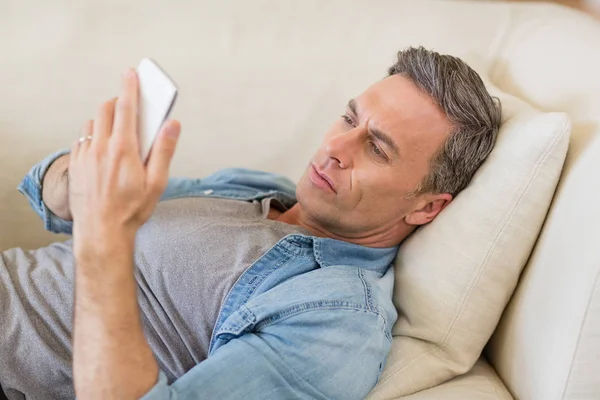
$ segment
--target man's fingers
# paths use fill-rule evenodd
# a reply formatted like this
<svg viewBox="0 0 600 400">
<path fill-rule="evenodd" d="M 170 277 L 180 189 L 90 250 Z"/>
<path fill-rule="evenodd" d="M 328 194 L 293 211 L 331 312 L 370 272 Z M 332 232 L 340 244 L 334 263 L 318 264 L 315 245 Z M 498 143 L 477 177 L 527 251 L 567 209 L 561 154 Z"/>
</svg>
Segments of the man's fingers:
<svg viewBox="0 0 600 400">
<path fill-rule="evenodd" d="M 158 198 L 167 184 L 169 168 L 177 143 L 181 127 L 180 123 L 175 120 L 171 120 L 164 123 L 161 130 L 154 143 L 149 156 L 147 166 L 147 183 Z"/>
<path fill-rule="evenodd" d="M 81 138 L 84 138 L 92 135 L 94 124 L 94 120 L 89 120 L 84 123 L 79 138 L 72 143 L 71 150 L 70 154 L 71 154 L 70 158 L 73 162 L 77 158 L 83 146 L 89 144 L 87 140 L 83 142 L 80 141 Z"/>
<path fill-rule="evenodd" d="M 136 73 L 134 69 L 129 69 L 123 74 L 122 83 L 122 90 L 116 104 L 112 133 L 112 137 L 119 146 L 125 146 L 138 152 L 137 123 L 138 99 L 138 82 Z"/>
</svg>

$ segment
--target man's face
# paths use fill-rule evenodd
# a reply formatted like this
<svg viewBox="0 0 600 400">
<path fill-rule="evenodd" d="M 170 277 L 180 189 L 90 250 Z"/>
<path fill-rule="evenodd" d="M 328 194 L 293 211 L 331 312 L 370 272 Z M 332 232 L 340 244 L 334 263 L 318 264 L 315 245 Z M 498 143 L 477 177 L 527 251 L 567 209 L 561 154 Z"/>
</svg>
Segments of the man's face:
<svg viewBox="0 0 600 400">
<path fill-rule="evenodd" d="M 314 221 L 339 234 L 358 237 L 387 229 L 395 229 L 399 224 L 414 225 L 416 220 L 409 217 L 414 212 L 433 200 L 425 195 L 411 199 L 407 196 L 423 179 L 429 171 L 430 160 L 450 133 L 451 125 L 444 114 L 428 95 L 419 90 L 409 79 L 399 75 L 393 75 L 374 84 L 359 96 L 350 101 L 342 117 L 337 120 L 326 134 L 323 143 L 311 160 L 306 171 L 298 183 L 296 195 L 302 208 Z"/>
</svg>

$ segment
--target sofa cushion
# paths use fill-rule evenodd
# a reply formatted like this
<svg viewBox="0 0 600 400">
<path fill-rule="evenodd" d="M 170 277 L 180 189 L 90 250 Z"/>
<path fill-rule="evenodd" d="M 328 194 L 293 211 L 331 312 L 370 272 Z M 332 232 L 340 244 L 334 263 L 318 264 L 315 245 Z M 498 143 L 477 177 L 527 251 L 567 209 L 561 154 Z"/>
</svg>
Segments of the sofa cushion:
<svg viewBox="0 0 600 400">
<path fill-rule="evenodd" d="M 541 113 L 517 98 L 503 93 L 488 83 L 489 92 L 502 100 L 503 120 L 496 146 L 469 186 L 430 224 L 419 229 L 402 244 L 396 262 L 396 276 L 394 300 L 399 312 L 399 318 L 393 330 L 394 340 L 386 367 L 377 387 L 371 392 L 370 399 L 389 398 L 412 393 L 441 383 L 467 371 L 474 365 L 494 330 L 513 291 L 542 226 L 560 175 L 568 147 L 570 122 L 564 113 Z"/>
<path fill-rule="evenodd" d="M 410 395 L 402 397 L 396 400 L 502 400 L 513 400 L 513 398 L 493 368 L 485 359 L 480 358 L 470 371 L 463 375 L 452 379 L 447 382 L 426 390 Z"/>
</svg>

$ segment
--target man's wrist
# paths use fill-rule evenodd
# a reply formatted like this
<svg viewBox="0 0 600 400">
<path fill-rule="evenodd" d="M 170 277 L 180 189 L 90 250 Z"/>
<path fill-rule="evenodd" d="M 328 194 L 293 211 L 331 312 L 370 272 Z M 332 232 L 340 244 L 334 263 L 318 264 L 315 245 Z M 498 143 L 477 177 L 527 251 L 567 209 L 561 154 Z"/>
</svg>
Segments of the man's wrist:
<svg viewBox="0 0 600 400">
<path fill-rule="evenodd" d="M 115 259 L 115 261 L 124 257 L 132 257 L 135 244 L 135 233 L 119 229 L 112 229 L 105 227 L 99 228 L 92 231 L 88 230 L 82 230 L 77 227 L 77 222 L 75 222 L 73 233 L 74 243 L 74 254 L 78 261 L 87 263 L 96 261 L 105 262 L 111 259 Z"/>
</svg>

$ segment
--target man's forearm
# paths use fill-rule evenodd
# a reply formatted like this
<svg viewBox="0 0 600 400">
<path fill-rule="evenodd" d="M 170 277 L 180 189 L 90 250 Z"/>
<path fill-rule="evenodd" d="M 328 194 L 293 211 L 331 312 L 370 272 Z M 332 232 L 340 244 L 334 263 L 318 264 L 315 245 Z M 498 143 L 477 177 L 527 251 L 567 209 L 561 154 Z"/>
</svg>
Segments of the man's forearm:
<svg viewBox="0 0 600 400">
<path fill-rule="evenodd" d="M 68 199 L 68 175 L 69 155 L 67 154 L 55 160 L 50 166 L 44 177 L 42 184 L 42 199 L 51 212 L 60 218 L 67 220 L 72 220 Z"/>
<path fill-rule="evenodd" d="M 159 369 L 156 361 L 143 333 L 136 293 L 137 288 L 134 277 L 133 256 L 135 239 L 129 234 L 113 235 L 109 238 L 77 238 L 75 249 L 77 263 L 74 326 L 74 379 L 77 396 L 82 399 L 99 398 L 138 399 L 151 389 L 157 381 Z"/>
<path fill-rule="evenodd" d="M 84 141 L 73 142 L 69 162 L 69 205 L 73 218 L 73 246 L 76 262 L 73 362 L 73 370 L 76 395 L 81 399 L 137 399 L 143 396 L 157 384 L 159 376 L 158 365 L 144 335 L 137 300 L 137 287 L 134 274 L 134 248 L 137 231 L 148 220 L 168 181 L 168 168 L 174 153 L 180 130 L 179 122 L 171 121 L 164 124 L 154 142 L 151 155 L 145 165 L 140 157 L 137 130 L 139 86 L 135 70 L 130 68 L 123 74 L 121 95 L 102 104 L 94 121 L 88 121 L 83 128 Z"/>
</svg>

